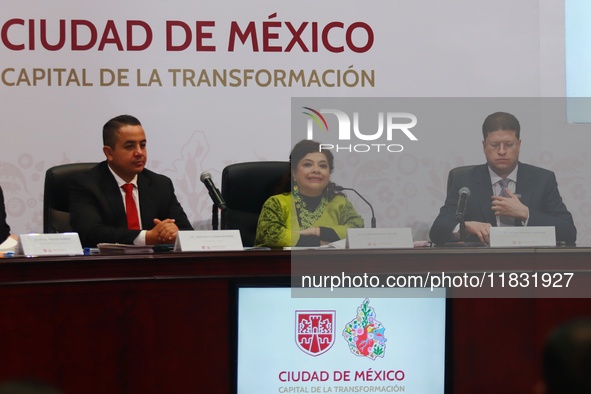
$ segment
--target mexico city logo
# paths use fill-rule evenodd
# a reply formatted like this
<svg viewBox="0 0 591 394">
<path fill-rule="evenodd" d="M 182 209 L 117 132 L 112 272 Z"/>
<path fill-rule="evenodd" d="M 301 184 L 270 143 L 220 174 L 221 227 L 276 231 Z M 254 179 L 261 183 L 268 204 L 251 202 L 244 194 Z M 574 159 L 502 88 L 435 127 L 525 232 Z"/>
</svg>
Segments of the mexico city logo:
<svg viewBox="0 0 591 394">
<path fill-rule="evenodd" d="M 403 145 L 395 143 L 390 143 L 395 135 L 399 135 L 399 131 L 411 141 L 418 141 L 417 137 L 409 130 L 417 125 L 417 118 L 414 114 L 403 112 L 380 112 L 377 114 L 378 122 L 377 131 L 374 132 L 364 133 L 360 130 L 360 117 L 358 112 L 353 112 L 353 121 L 345 111 L 334 109 L 321 109 L 319 111 L 309 107 L 303 107 L 304 113 L 307 117 L 307 140 L 313 140 L 315 124 L 320 131 L 330 132 L 328 124 L 325 115 L 334 115 L 338 123 L 338 136 L 339 144 L 332 144 L 324 143 L 320 144 L 320 151 L 325 150 L 343 151 L 364 153 L 365 152 L 391 152 L 395 153 L 404 151 Z M 352 138 L 371 143 L 347 144 Z M 388 143 L 379 143 L 379 140 L 383 140 L 384 133 Z"/>
<path fill-rule="evenodd" d="M 296 343 L 299 349 L 305 353 L 312 356 L 317 356 L 326 352 L 333 346 L 335 338 L 334 325 L 336 318 L 336 311 L 296 311 Z"/>
<path fill-rule="evenodd" d="M 376 318 L 375 308 L 369 307 L 369 299 L 365 299 L 363 303 L 357 308 L 357 316 L 353 320 L 346 324 L 342 334 L 349 347 L 350 352 L 359 357 L 366 357 L 374 360 L 378 357 L 384 357 L 386 348 L 386 339 L 384 335 L 385 328 Z"/>
</svg>

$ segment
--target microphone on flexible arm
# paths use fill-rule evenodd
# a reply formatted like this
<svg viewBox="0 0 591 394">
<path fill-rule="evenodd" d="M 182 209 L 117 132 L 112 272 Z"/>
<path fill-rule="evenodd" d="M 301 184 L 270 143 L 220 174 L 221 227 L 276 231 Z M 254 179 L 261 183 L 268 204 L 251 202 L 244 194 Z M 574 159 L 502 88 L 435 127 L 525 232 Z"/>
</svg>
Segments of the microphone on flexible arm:
<svg viewBox="0 0 591 394">
<path fill-rule="evenodd" d="M 211 178 L 211 174 L 207 172 L 203 172 L 200 177 L 200 179 L 204 184 L 208 191 L 210 196 L 214 203 L 219 209 L 223 210 L 227 209 L 226 203 L 221 195 L 220 191 L 216 187 L 213 182 Z"/>
<path fill-rule="evenodd" d="M 376 220 L 374 210 L 372 205 L 360 194 L 354 189 L 352 188 L 348 188 L 336 185 L 334 187 L 334 191 L 339 192 L 343 191 L 344 190 L 348 190 L 352 191 L 358 195 L 361 199 L 367 203 L 371 210 L 372 215 L 371 220 L 371 228 L 376 228 Z"/>
</svg>

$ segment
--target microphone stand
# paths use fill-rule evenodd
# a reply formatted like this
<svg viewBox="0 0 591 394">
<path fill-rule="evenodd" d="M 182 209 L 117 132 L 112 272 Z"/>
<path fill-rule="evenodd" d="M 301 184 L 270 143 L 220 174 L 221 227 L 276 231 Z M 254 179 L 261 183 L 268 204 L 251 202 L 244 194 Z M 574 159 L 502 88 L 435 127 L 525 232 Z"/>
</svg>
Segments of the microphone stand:
<svg viewBox="0 0 591 394">
<path fill-rule="evenodd" d="M 466 237 L 466 230 L 465 221 L 463 215 L 459 218 L 458 217 L 460 227 L 459 229 L 460 239 L 461 243 Z"/>
<path fill-rule="evenodd" d="M 467 239 L 466 228 L 464 214 L 468 198 L 470 195 L 470 190 L 466 187 L 462 187 L 459 191 L 459 197 L 458 206 L 456 210 L 455 218 L 459 225 L 459 242 L 449 242 L 445 244 L 445 246 L 462 247 L 469 247 L 482 246 L 481 242 L 466 242 L 463 240 Z"/>
<path fill-rule="evenodd" d="M 217 204 L 215 203 L 213 203 L 212 208 L 212 229 L 214 230 L 218 230 L 219 216 L 218 217 L 219 208 Z"/>
<path fill-rule="evenodd" d="M 354 189 L 352 188 L 348 188 L 340 186 L 335 186 L 335 191 L 348 190 L 352 191 L 355 193 L 370 207 L 372 215 L 371 220 L 371 228 L 376 228 L 376 220 L 374 210 L 372 204 L 371 204 L 360 194 Z"/>
</svg>

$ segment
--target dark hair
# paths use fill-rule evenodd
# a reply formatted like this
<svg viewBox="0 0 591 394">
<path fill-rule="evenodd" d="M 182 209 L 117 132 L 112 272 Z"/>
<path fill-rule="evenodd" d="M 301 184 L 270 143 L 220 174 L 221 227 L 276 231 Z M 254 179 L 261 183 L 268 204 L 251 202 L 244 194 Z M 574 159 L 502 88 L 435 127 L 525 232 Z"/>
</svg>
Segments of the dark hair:
<svg viewBox="0 0 591 394">
<path fill-rule="evenodd" d="M 543 372 L 548 394 L 554 394 L 562 393 L 566 394 L 591 393 L 591 318 L 579 318 L 563 324 L 553 331 L 546 343 L 543 354 Z"/>
<path fill-rule="evenodd" d="M 515 116 L 509 113 L 503 112 L 497 112 L 487 116 L 482 126 L 483 139 L 485 140 L 490 132 L 499 131 L 499 130 L 508 131 L 514 131 L 516 135 L 517 139 L 520 139 L 520 126 L 519 122 Z"/>
<path fill-rule="evenodd" d="M 295 171 L 299 163 L 306 155 L 310 153 L 319 152 L 324 153 L 326 157 L 329 165 L 330 172 L 332 173 L 334 166 L 334 158 L 332 153 L 328 150 L 320 150 L 320 143 L 312 140 L 302 140 L 293 147 L 290 156 L 290 163 L 291 171 Z"/>
<path fill-rule="evenodd" d="M 332 173 L 334 169 L 334 155 L 328 150 L 320 150 L 320 143 L 312 140 L 300 140 L 293 148 L 290 154 L 290 171 L 286 173 L 277 190 L 278 193 L 288 193 L 293 190 L 292 177 L 292 172 L 296 170 L 299 163 L 308 153 L 321 152 L 326 156 L 329 167 L 330 173 Z M 334 182 L 329 182 L 327 186 L 327 191 L 329 202 L 337 195 L 345 196 L 345 194 L 341 192 L 335 192 L 334 187 L 336 186 Z"/>
<path fill-rule="evenodd" d="M 135 126 L 141 126 L 140 121 L 136 118 L 130 115 L 120 115 L 109 120 L 103 127 L 103 145 L 108 146 L 114 149 L 116 144 L 117 138 L 117 133 L 119 129 L 123 127 L 128 125 Z"/>
</svg>

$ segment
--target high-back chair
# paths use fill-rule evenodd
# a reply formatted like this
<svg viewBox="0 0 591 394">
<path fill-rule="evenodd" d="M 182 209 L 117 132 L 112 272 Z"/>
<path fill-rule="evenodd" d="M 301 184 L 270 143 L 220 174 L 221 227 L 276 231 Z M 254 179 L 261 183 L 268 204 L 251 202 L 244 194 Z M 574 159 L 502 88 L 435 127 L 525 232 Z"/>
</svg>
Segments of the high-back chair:
<svg viewBox="0 0 591 394">
<path fill-rule="evenodd" d="M 473 170 L 476 166 L 477 165 L 469 165 L 465 166 L 457 167 L 451 170 L 448 176 L 447 187 L 448 191 L 453 183 L 453 180 L 457 175 L 462 174 L 468 173 Z"/>
<path fill-rule="evenodd" d="M 44 233 L 62 233 L 72 231 L 70 224 L 69 203 L 69 184 L 72 178 L 79 173 L 86 171 L 97 165 L 99 163 L 72 163 L 51 167 L 46 172 L 44 188 L 43 223 L 43 229 Z"/>
<path fill-rule="evenodd" d="M 254 162 L 237 163 L 225 167 L 222 173 L 221 193 L 227 205 L 227 209 L 221 212 L 221 229 L 239 229 L 244 246 L 254 246 L 257 223 L 263 204 L 270 196 L 280 193 L 279 187 L 290 171 L 289 162 L 275 161 L 260 161 Z"/>
</svg>

